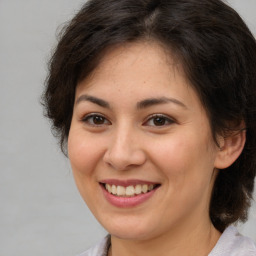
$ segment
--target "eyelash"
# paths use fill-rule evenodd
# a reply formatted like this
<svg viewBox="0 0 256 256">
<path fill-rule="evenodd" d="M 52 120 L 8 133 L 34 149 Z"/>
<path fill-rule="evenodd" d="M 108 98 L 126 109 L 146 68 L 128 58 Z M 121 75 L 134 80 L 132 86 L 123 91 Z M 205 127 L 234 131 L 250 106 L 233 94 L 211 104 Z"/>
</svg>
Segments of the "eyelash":
<svg viewBox="0 0 256 256">
<path fill-rule="evenodd" d="M 161 125 L 156 125 L 155 123 L 151 125 L 149 125 L 147 126 L 162 127 L 175 123 L 175 121 L 171 118 L 165 115 L 161 114 L 154 114 L 152 115 L 148 118 L 147 119 L 143 124 L 143 125 L 147 125 L 151 120 L 152 122 L 156 121 L 157 118 L 164 122 L 165 123 L 159 124 Z"/>
<path fill-rule="evenodd" d="M 91 125 L 89 126 L 94 126 L 98 127 L 101 126 L 108 124 L 106 125 L 111 125 L 111 122 L 106 118 L 102 115 L 97 113 L 92 113 L 90 114 L 89 114 L 82 118 L 82 121 L 85 123 Z M 102 122 L 104 123 L 98 124 L 93 121 L 96 121 L 96 118 L 99 118 L 104 121 Z"/>
<path fill-rule="evenodd" d="M 150 116 L 146 119 L 146 121 L 141 125 L 145 126 L 158 127 L 163 127 L 175 123 L 175 120 L 165 115 L 161 114 L 154 114 Z M 91 126 L 100 127 L 106 125 L 111 125 L 111 123 L 107 118 L 100 114 L 96 113 L 92 113 L 87 115 L 81 120 L 85 123 Z M 103 123 L 96 123 L 94 122 L 98 120 L 96 119 L 97 117 L 99 122 L 100 121 Z M 159 125 L 156 124 L 157 119 L 160 119 L 157 121 L 160 121 Z M 152 124 L 150 124 L 150 122 L 155 122 Z"/>
</svg>

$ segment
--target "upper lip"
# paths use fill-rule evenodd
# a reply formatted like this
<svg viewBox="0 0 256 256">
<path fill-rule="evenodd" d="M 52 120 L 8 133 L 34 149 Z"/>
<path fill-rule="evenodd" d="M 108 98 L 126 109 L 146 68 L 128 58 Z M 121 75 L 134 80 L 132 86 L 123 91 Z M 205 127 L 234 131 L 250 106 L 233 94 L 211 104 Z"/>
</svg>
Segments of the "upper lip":
<svg viewBox="0 0 256 256">
<path fill-rule="evenodd" d="M 152 185 L 156 185 L 160 183 L 150 181 L 134 179 L 125 180 L 111 179 L 107 179 L 105 180 L 101 180 L 100 183 L 112 185 L 128 187 L 127 186 L 143 185 L 145 184 L 149 185 L 154 184 Z"/>
</svg>

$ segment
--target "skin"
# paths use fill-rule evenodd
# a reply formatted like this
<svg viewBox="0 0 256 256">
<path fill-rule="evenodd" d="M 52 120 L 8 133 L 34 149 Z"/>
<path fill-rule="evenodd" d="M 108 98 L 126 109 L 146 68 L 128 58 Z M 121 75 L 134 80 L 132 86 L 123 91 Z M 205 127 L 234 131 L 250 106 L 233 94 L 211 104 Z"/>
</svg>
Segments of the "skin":
<svg viewBox="0 0 256 256">
<path fill-rule="evenodd" d="M 217 165 L 221 161 L 219 155 L 220 150 L 213 139 L 207 115 L 196 93 L 187 80 L 180 65 L 156 43 L 139 42 L 117 47 L 107 52 L 103 59 L 92 75 L 79 83 L 77 87 L 72 121 L 68 141 L 68 152 L 75 180 L 81 195 L 92 212 L 98 220 L 111 235 L 111 248 L 109 255 L 117 256 L 140 255 L 208 255 L 221 234 L 213 227 L 209 217 L 209 205 L 212 188 L 218 172 Z M 128 208 L 122 208 L 111 205 L 104 196 L 99 182 L 105 179 L 114 179 L 123 180 L 136 179 L 150 181 L 161 185 L 148 200 L 137 206 Z M 163 99 L 164 96 L 171 100 L 138 108 L 139 102 L 154 98 Z M 103 100 L 103 104 L 99 105 L 100 101 L 91 100 L 88 96 Z M 160 114 L 165 116 L 158 119 L 153 114 Z M 87 116 L 97 113 L 97 119 Z"/>
</svg>

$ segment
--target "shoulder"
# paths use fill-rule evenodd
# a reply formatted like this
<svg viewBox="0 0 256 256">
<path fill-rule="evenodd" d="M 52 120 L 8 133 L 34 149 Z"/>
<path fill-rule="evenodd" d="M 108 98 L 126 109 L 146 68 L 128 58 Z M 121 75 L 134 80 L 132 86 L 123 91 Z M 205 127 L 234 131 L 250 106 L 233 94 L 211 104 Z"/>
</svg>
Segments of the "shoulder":
<svg viewBox="0 0 256 256">
<path fill-rule="evenodd" d="M 80 256 L 107 256 L 108 250 L 110 243 L 110 236 L 107 236 L 98 243 L 94 246 L 89 249 L 81 254 L 77 255 Z"/>
<path fill-rule="evenodd" d="M 208 256 L 256 256 L 256 246 L 252 239 L 249 238 L 241 235 L 237 230 L 235 227 L 231 226 L 224 231 L 216 245 Z"/>
</svg>

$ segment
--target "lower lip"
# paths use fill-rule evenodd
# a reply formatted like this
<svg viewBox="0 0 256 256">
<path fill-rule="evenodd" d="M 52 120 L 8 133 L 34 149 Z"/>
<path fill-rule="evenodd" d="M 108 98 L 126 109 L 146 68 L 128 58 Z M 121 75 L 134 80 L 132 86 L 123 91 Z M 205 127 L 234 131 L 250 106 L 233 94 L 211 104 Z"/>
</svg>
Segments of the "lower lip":
<svg viewBox="0 0 256 256">
<path fill-rule="evenodd" d="M 135 196 L 127 197 L 119 197 L 109 193 L 103 186 L 101 186 L 103 193 L 108 202 L 113 205 L 117 207 L 124 208 L 134 207 L 143 203 L 151 198 L 157 189 L 157 188 L 150 191 L 144 194 L 140 194 Z"/>
</svg>

